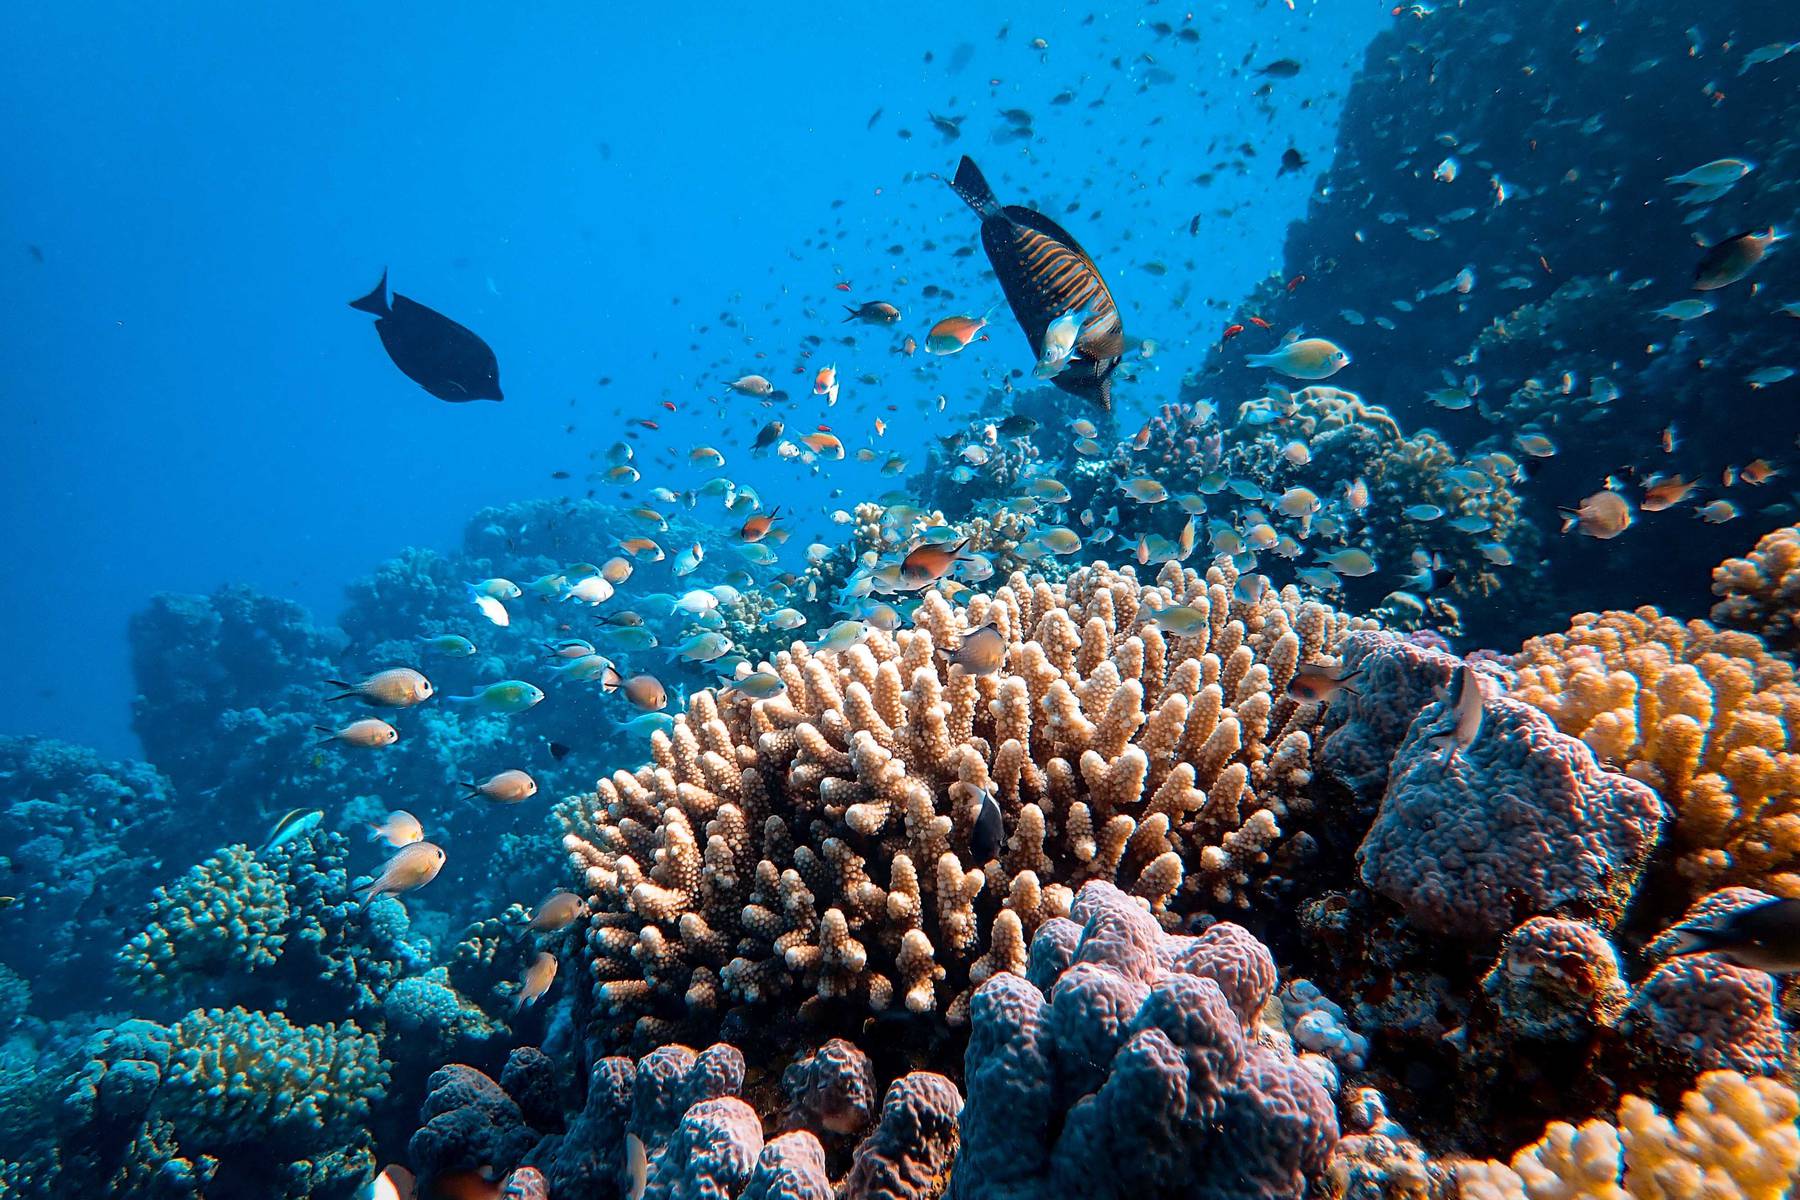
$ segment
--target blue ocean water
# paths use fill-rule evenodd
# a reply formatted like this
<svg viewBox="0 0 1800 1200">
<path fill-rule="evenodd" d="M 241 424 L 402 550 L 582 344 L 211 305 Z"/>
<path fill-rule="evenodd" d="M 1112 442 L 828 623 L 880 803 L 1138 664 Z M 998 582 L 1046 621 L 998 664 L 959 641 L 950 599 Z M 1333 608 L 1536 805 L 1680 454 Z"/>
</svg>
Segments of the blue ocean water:
<svg viewBox="0 0 1800 1200">
<path fill-rule="evenodd" d="M 1524 1197 L 1526 1180 L 1573 1176 L 1553 1121 L 1584 1126 L 1583 1185 L 1645 1195 L 1655 1154 L 1765 1196 L 1800 1185 L 1800 917 L 1800 492 L 1800 258 L 1794 257 L 1800 23 L 1769 3 L 1223 0 L 1201 5 L 623 8 L 390 5 L 170 12 L 88 4 L 0 12 L 0 303 L 6 315 L 0 723 L 0 1197 L 574 1200 L 681 1196 L 1117 1198 Z M 1718 1116 L 1764 1165 L 1640 1121 L 1629 1154 L 1613 1136 L 1637 1103 Z"/>
<path fill-rule="evenodd" d="M 1174 187 L 1244 140 L 1275 156 L 1289 141 L 1322 162 L 1341 91 L 1382 6 L 1360 2 L 1309 15 L 1304 26 L 1258 8 L 1209 15 L 1200 44 L 1156 43 L 1133 14 L 1035 13 L 977 19 L 953 4 L 894 14 L 819 10 L 770 32 L 768 15 L 721 4 L 686 22 L 645 11 L 516 15 L 342 6 L 304 14 L 214 13 L 185 22 L 77 7 L 8 13 L 8 40 L 31 49 L 4 83 L 6 265 L 0 284 L 16 332 L 6 493 L 8 566 L 33 580 L 28 616 L 7 625 L 4 653 L 21 685 L 7 690 L 0 729 L 61 734 L 130 755 L 123 623 L 152 593 L 245 582 L 332 616 L 347 581 L 404 545 L 444 545 L 480 506 L 574 491 L 549 478 L 616 440 L 631 416 L 666 417 L 673 446 L 714 439 L 720 364 L 751 370 L 763 351 L 786 362 L 800 333 L 828 333 L 840 277 L 872 297 L 928 269 L 919 241 L 967 237 L 970 218 L 940 186 L 907 178 L 952 169 L 972 148 L 1031 195 L 1113 212 L 1144 254 L 1197 265 L 1172 277 L 1134 277 L 1135 326 L 1165 341 L 1161 399 L 1204 352 L 1181 312 L 1233 300 L 1278 261 L 1284 225 L 1304 210 L 1306 177 L 1225 171 L 1205 194 Z M 506 403 L 445 408 L 391 372 L 363 318 L 342 308 L 386 268 L 396 288 L 478 330 L 499 352 Z M 1254 49 L 1259 61 L 1304 52 L 1313 107 L 1264 113 L 1247 91 L 1204 87 Z M 1039 139 L 993 147 L 991 112 L 971 116 L 968 136 L 946 144 L 928 114 L 976 106 L 1032 109 Z M 731 462 L 753 486 L 805 487 L 806 510 L 874 478 L 853 466 L 819 479 Z M 760 414 L 731 402 L 721 417 L 744 445 Z M 889 444 L 919 459 L 926 429 L 900 421 Z M 1185 236 L 1191 216 L 1220 209 L 1203 238 Z M 1000 298 L 991 286 L 965 298 L 974 313 Z M 1144 76 L 1160 67 L 1179 78 L 1140 92 Z M 685 461 L 655 483 L 690 484 Z"/>
</svg>

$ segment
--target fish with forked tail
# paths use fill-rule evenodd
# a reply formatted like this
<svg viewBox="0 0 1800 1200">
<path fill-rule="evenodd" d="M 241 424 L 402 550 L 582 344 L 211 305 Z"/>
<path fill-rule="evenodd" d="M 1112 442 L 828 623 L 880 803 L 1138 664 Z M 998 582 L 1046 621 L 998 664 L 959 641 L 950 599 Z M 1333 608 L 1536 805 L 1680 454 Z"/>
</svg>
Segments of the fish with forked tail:
<svg viewBox="0 0 1800 1200">
<path fill-rule="evenodd" d="M 1800 974 L 1800 898 L 1774 898 L 1724 914 L 1707 923 L 1678 926 L 1672 931 L 1679 939 L 1673 954 L 1680 955 L 1703 953 L 1714 954 L 1735 965 L 1776 974 Z"/>
<path fill-rule="evenodd" d="M 388 294 L 388 277 L 385 269 L 379 283 L 369 294 L 350 302 L 351 307 L 376 316 L 375 328 L 386 352 L 399 370 L 437 398 L 451 402 L 504 399 L 498 380 L 498 363 L 493 351 L 479 335 L 444 315 L 399 293 Z"/>
<path fill-rule="evenodd" d="M 1088 314 L 1075 337 L 1074 349 L 1051 379 L 1058 388 L 1110 410 L 1112 377 L 1125 350 L 1122 322 L 1111 295 L 1094 262 L 1069 233 L 1035 210 L 1016 205 L 1002 206 L 976 164 L 965 155 L 950 185 L 982 218 L 981 233 L 983 246 L 1036 360 L 1042 354 L 1047 330 L 1060 317 L 1085 310 Z"/>
</svg>

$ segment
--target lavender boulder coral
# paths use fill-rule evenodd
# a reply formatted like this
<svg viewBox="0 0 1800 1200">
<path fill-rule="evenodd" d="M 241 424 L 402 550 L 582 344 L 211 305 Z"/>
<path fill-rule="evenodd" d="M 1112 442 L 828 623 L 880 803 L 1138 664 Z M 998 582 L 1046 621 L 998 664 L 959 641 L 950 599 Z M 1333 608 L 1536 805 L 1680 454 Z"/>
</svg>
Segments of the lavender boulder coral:
<svg viewBox="0 0 1800 1200">
<path fill-rule="evenodd" d="M 1438 702 L 1421 712 L 1395 756 L 1382 805 L 1357 855 L 1363 883 L 1401 906 L 1410 920 L 1425 931 L 1472 940 L 1495 939 L 1530 915 L 1573 915 L 1608 929 L 1615 925 L 1656 842 L 1666 810 L 1653 790 L 1640 782 L 1603 769 L 1585 744 L 1558 731 L 1544 712 L 1504 696 L 1487 698 L 1480 733 L 1472 746 L 1454 751 L 1434 747 L 1431 738 L 1450 720 L 1445 703 Z"/>
<path fill-rule="evenodd" d="M 1258 1040 L 1259 1016 L 1277 985 L 1275 965 L 1263 945 L 1237 926 L 1217 925 L 1199 938 L 1164 932 L 1145 905 L 1098 880 L 1080 891 L 1069 918 L 1054 919 L 1034 938 L 1030 978 L 1005 973 L 986 982 L 973 999 L 961 1149 L 948 1193 L 959 1200 L 1067 1200 L 1115 1197 L 1298 1198 L 1321 1173 L 1339 1132 L 1334 1111 L 1325 1090 L 1287 1049 Z M 1035 983 L 1055 973 L 1047 990 Z"/>
<path fill-rule="evenodd" d="M 1419 712 L 1434 701 L 1436 690 L 1447 686 L 1459 660 L 1454 656 L 1381 631 L 1358 631 L 1345 639 L 1342 650 L 1342 674 L 1356 676 L 1354 687 L 1334 700 L 1325 720 L 1318 753 L 1320 770 L 1330 773 L 1364 801 L 1373 804 L 1385 786 L 1392 761 Z"/>
</svg>

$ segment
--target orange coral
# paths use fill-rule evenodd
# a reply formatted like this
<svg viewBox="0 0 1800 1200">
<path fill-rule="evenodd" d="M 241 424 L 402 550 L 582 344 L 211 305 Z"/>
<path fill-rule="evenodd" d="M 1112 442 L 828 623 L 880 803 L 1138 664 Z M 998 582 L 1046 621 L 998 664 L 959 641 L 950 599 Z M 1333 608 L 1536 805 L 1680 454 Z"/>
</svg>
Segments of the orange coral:
<svg viewBox="0 0 1800 1200">
<path fill-rule="evenodd" d="M 1548 1126 L 1542 1139 L 1514 1155 L 1509 1166 L 1492 1160 L 1459 1164 L 1456 1171 L 1461 1200 L 1679 1200 L 1702 1196 L 1710 1200 L 1783 1200 L 1800 1181 L 1800 1094 L 1769 1078 L 1750 1079 L 1730 1070 L 1705 1073 L 1682 1099 L 1682 1111 L 1671 1120 L 1640 1096 L 1627 1096 L 1620 1104 L 1618 1127 L 1597 1118 L 1577 1128 L 1561 1121 Z"/>
<path fill-rule="evenodd" d="M 1800 754 L 1790 731 L 1800 727 L 1800 688 L 1791 663 L 1770 653 L 1754 634 L 1719 630 L 1703 621 L 1680 622 L 1647 605 L 1635 612 L 1580 613 L 1567 632 L 1530 639 L 1513 661 L 1520 678 L 1514 695 L 1546 711 L 1562 731 L 1580 737 L 1599 755 L 1657 789 L 1676 816 L 1673 834 L 1680 870 L 1699 892 L 1737 883 L 1784 896 L 1800 896 Z"/>
</svg>

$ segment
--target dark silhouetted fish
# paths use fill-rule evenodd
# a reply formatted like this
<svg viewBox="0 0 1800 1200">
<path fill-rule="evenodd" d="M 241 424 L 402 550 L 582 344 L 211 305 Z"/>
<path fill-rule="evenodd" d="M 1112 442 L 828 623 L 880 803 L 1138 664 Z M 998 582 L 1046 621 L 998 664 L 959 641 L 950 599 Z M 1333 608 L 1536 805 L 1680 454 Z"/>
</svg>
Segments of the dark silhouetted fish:
<svg viewBox="0 0 1800 1200">
<path fill-rule="evenodd" d="M 431 394 L 445 401 L 503 400 L 496 358 L 491 348 L 474 332 L 432 309 L 397 293 L 388 299 L 386 270 L 379 283 L 369 295 L 350 302 L 351 307 L 376 316 L 375 328 L 391 360 L 407 376 Z"/>
<path fill-rule="evenodd" d="M 993 796 L 983 789 L 977 819 L 971 833 L 970 841 L 972 861 L 976 864 L 986 863 L 998 854 L 1004 838 L 1003 815 Z"/>
<path fill-rule="evenodd" d="M 1066 367 L 1052 378 L 1056 387 L 1111 409 L 1111 378 L 1120 361 L 1124 346 L 1122 323 L 1112 297 L 1094 262 L 1073 237 L 1048 217 L 1023 206 L 1001 206 L 978 167 L 965 155 L 950 185 L 982 218 L 982 243 L 1018 322 L 1030 342 L 1033 358 L 1040 354 L 1049 323 L 1066 314 L 1085 310 L 1087 314 Z"/>
</svg>

